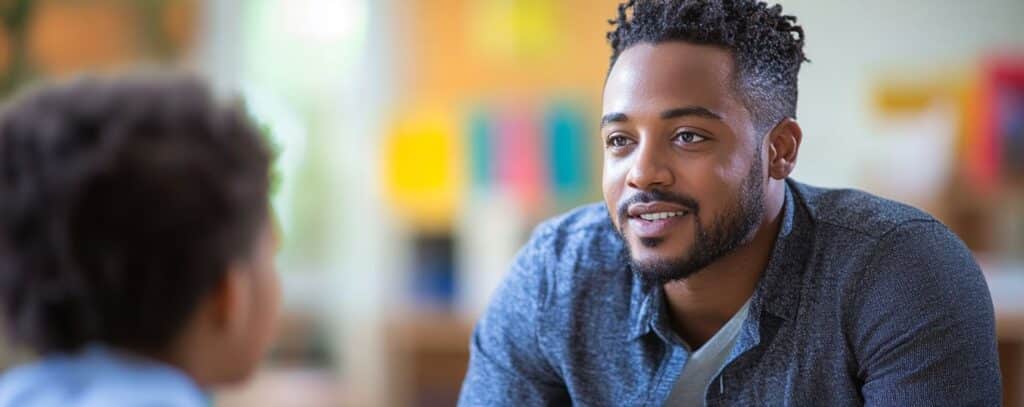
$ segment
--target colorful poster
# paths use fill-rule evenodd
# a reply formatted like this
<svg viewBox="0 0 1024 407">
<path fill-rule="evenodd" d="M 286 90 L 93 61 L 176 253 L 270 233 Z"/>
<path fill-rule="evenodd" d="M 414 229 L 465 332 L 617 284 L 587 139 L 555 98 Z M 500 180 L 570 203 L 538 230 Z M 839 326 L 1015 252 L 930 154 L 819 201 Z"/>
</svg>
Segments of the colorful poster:
<svg viewBox="0 0 1024 407">
<path fill-rule="evenodd" d="M 395 129 L 385 144 L 382 162 L 387 195 L 398 216 L 410 222 L 417 228 L 429 231 L 449 230 L 456 208 L 461 200 L 464 187 L 464 175 L 463 148 L 452 121 L 452 114 L 440 109 L 425 109 L 408 115 L 397 115 L 410 118 L 396 124 Z"/>
<path fill-rule="evenodd" d="M 994 130 L 1002 148 L 1002 169 L 1007 177 L 1013 180 L 1024 180 L 1024 55 L 1015 59 L 1009 59 L 998 61 L 994 64 L 992 71 L 993 89 L 993 112 Z"/>
<path fill-rule="evenodd" d="M 472 186 L 475 190 L 488 191 L 494 185 L 495 177 L 495 145 L 496 131 L 493 117 L 489 109 L 481 106 L 474 109 L 469 113 L 466 132 L 468 136 L 470 172 Z"/>
<path fill-rule="evenodd" d="M 527 109 L 508 109 L 500 114 L 497 119 L 497 173 L 500 187 L 511 193 L 528 211 L 537 208 L 545 201 L 547 192 L 546 155 L 542 141 L 541 128 L 535 116 Z"/>
<path fill-rule="evenodd" d="M 978 120 L 974 131 L 976 135 L 968 147 L 968 173 L 973 184 L 982 191 L 989 191 L 1000 187 L 1007 181 L 1007 177 L 1021 178 L 1024 173 L 1024 164 L 1020 164 L 1024 158 L 1024 129 L 1024 95 L 1024 57 L 999 57 L 988 60 L 984 67 L 983 75 L 979 89 L 976 116 Z"/>
<path fill-rule="evenodd" d="M 570 102 L 558 102 L 551 105 L 544 118 L 544 123 L 546 132 L 550 183 L 557 199 L 568 201 L 579 201 L 591 187 L 591 176 L 592 167 L 590 158 L 593 153 L 590 148 L 586 118 L 582 108 Z"/>
</svg>

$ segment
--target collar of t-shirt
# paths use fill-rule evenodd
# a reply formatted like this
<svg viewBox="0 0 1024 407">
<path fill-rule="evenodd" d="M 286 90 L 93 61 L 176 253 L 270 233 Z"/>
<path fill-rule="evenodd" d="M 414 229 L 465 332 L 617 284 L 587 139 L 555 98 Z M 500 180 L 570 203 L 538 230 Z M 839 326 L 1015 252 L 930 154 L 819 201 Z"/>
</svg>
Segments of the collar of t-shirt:
<svg viewBox="0 0 1024 407">
<path fill-rule="evenodd" d="M 667 401 L 666 406 L 704 406 L 707 388 L 724 366 L 726 360 L 735 344 L 745 320 L 749 312 L 750 300 L 748 299 L 732 318 L 709 340 L 697 350 L 690 353 L 684 365 L 683 371 L 676 383 Z M 680 339 L 679 343 L 684 344 Z"/>
</svg>

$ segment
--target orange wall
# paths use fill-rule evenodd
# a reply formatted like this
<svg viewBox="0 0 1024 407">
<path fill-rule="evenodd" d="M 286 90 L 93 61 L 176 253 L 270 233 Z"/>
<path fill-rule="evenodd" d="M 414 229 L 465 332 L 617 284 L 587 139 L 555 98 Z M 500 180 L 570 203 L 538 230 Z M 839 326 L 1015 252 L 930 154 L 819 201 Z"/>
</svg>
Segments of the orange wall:
<svg viewBox="0 0 1024 407">
<path fill-rule="evenodd" d="M 604 36 L 609 27 L 607 20 L 614 15 L 618 0 L 422 0 L 410 4 L 404 11 L 400 36 L 406 60 L 401 61 L 411 101 L 454 102 L 491 95 L 536 96 L 557 95 L 564 90 L 577 91 L 597 105 L 610 53 Z M 542 26 L 539 30 L 528 30 L 554 33 L 552 41 L 535 42 L 523 48 L 535 48 L 516 54 L 484 46 L 481 31 L 489 29 L 487 23 L 477 16 L 486 15 L 486 7 L 479 4 L 488 3 L 517 3 L 529 10 L 531 5 L 541 7 L 540 18 L 528 19 L 526 23 Z"/>
</svg>

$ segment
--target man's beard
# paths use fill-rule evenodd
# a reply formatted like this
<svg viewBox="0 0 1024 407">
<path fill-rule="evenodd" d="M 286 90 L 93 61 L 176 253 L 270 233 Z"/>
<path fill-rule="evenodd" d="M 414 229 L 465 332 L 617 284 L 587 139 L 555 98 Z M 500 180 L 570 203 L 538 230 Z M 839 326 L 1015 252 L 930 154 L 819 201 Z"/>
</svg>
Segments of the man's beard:
<svg viewBox="0 0 1024 407">
<path fill-rule="evenodd" d="M 641 262 L 636 261 L 632 254 L 628 254 L 628 262 L 632 270 L 647 284 L 663 285 L 667 283 L 686 279 L 751 240 L 763 216 L 765 209 L 761 169 L 761 156 L 757 154 L 754 162 L 740 189 L 738 202 L 714 219 L 708 229 L 703 226 L 699 216 L 700 204 L 691 197 L 660 190 L 639 193 L 619 205 L 618 213 L 618 232 L 626 247 L 632 250 L 622 230 L 628 221 L 627 207 L 634 203 L 659 201 L 675 203 L 681 205 L 689 210 L 695 224 L 695 240 L 689 251 L 677 257 Z M 647 247 L 653 247 L 661 243 L 661 239 L 640 239 L 639 243 Z"/>
</svg>

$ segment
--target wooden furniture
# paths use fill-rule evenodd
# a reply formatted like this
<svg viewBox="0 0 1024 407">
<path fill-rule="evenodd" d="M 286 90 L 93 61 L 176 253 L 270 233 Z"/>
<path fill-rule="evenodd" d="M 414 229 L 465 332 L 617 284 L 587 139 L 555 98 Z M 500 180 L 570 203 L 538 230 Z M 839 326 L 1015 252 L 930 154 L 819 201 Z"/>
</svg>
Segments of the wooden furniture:
<svg viewBox="0 0 1024 407">
<path fill-rule="evenodd" d="M 390 396 L 389 404 L 394 405 L 432 407 L 430 406 L 452 406 L 456 404 L 469 361 L 469 344 L 473 323 L 446 312 L 417 312 L 392 321 L 386 328 L 390 376 L 389 381 L 396 389 Z"/>
<path fill-rule="evenodd" d="M 1002 373 L 1004 395 L 1003 404 L 1008 407 L 1019 406 L 1024 406 L 1024 270 L 1001 270 L 987 272 L 986 276 L 996 313 L 997 337 L 999 342 L 1000 366 Z"/>
<path fill-rule="evenodd" d="M 421 315 L 408 315 L 392 323 L 387 327 L 392 376 L 400 391 L 394 394 L 396 405 L 429 406 L 455 404 L 468 360 L 468 342 L 473 324 L 446 313 L 425 313 Z M 1004 393 L 1003 404 L 1009 407 L 1019 406 L 1024 407 L 1024 270 L 1014 270 L 987 271 L 986 276 L 994 304 Z"/>
</svg>

